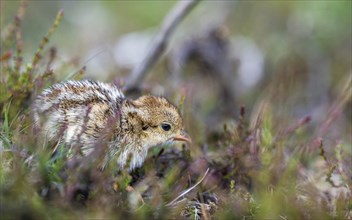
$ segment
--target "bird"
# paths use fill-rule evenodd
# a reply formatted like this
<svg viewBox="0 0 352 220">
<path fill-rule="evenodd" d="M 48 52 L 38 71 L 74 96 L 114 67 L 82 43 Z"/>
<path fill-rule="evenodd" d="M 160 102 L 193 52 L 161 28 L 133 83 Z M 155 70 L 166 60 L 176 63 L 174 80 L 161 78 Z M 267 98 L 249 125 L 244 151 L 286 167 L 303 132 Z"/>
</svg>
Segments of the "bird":
<svg viewBox="0 0 352 220">
<path fill-rule="evenodd" d="M 32 111 L 35 128 L 40 131 L 41 136 L 45 137 L 50 141 L 55 141 L 58 143 L 64 143 L 64 146 L 74 146 L 78 144 L 80 152 L 83 156 L 87 156 L 93 152 L 95 148 L 101 146 L 101 143 L 105 141 L 109 147 L 105 156 L 108 160 L 115 158 L 118 165 L 122 170 L 125 166 L 131 171 L 138 167 L 141 167 L 147 156 L 148 151 L 151 147 L 176 141 L 191 142 L 189 135 L 184 130 L 182 117 L 178 108 L 162 96 L 144 95 L 134 100 L 125 97 L 122 91 L 116 85 L 112 84 L 89 80 L 78 81 L 70 80 L 55 84 L 42 91 L 33 102 Z"/>
</svg>

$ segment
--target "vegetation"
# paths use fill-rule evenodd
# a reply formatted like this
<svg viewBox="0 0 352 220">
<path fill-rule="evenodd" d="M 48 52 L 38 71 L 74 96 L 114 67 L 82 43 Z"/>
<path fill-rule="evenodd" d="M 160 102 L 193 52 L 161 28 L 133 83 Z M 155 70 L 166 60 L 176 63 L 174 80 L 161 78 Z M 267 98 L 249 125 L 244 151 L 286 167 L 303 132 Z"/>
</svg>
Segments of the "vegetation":
<svg viewBox="0 0 352 220">
<path fill-rule="evenodd" d="M 21 27 L 26 7 L 22 4 L 13 20 L 7 26 L 1 25 L 0 149 L 1 153 L 0 180 L 0 219 L 68 219 L 85 218 L 177 219 L 352 219 L 352 157 L 351 124 L 352 99 L 350 71 L 351 64 L 338 66 L 334 56 L 328 58 L 335 73 L 327 87 L 329 97 L 319 102 L 307 99 L 307 94 L 318 87 L 308 83 L 310 76 L 306 69 L 308 61 L 299 54 L 286 55 L 269 68 L 274 73 L 246 95 L 237 98 L 229 114 L 223 114 L 218 105 L 226 105 L 228 100 L 217 100 L 211 95 L 196 108 L 189 94 L 179 87 L 169 95 L 179 102 L 187 125 L 186 129 L 194 140 L 190 146 L 159 146 L 151 150 L 144 166 L 130 173 L 125 170 L 118 170 L 113 160 L 105 170 L 98 169 L 99 158 L 67 158 L 63 146 L 59 146 L 59 153 L 52 155 L 52 146 L 39 140 L 31 125 L 30 108 L 31 102 L 42 89 L 58 81 L 55 72 L 65 71 L 66 65 L 57 60 L 57 48 L 50 46 L 50 40 L 62 18 L 64 12 L 60 11 L 28 63 L 24 59 Z M 195 59 L 185 63 L 186 76 L 194 88 L 202 90 L 189 75 L 191 71 L 205 71 L 213 77 L 211 70 L 217 70 L 217 65 L 207 60 Z M 323 37 L 319 42 L 334 54 L 334 46 Z M 85 67 L 67 77 L 78 79 L 84 77 Z M 308 106 L 324 109 L 308 111 Z M 226 36 L 216 39 L 227 43 Z M 53 71 L 53 63 L 61 64 Z M 241 101 L 250 107 L 240 106 Z M 211 115 L 205 120 L 203 115 Z M 195 65 L 205 69 L 198 70 Z"/>
</svg>

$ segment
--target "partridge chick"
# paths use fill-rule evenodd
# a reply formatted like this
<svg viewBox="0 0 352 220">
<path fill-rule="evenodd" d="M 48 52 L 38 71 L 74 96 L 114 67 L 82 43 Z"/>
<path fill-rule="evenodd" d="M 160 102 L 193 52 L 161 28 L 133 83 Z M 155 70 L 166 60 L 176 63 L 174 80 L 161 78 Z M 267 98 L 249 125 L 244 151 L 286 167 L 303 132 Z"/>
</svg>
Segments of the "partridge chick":
<svg viewBox="0 0 352 220">
<path fill-rule="evenodd" d="M 148 149 L 156 145 L 172 141 L 190 141 L 186 133 L 184 132 L 182 118 L 177 108 L 164 98 L 149 95 L 141 97 L 135 100 L 127 99 L 119 89 L 114 85 L 86 80 L 87 81 L 69 81 L 53 85 L 49 88 L 44 90 L 33 103 L 33 115 L 35 123 L 35 127 L 40 129 L 42 134 L 46 136 L 48 140 L 63 142 L 68 146 L 79 145 L 83 155 L 88 155 L 103 141 L 107 141 L 108 145 L 108 149 L 107 158 L 116 158 L 119 165 L 122 169 L 126 164 L 129 158 L 130 170 L 142 165 L 147 155 Z"/>
</svg>

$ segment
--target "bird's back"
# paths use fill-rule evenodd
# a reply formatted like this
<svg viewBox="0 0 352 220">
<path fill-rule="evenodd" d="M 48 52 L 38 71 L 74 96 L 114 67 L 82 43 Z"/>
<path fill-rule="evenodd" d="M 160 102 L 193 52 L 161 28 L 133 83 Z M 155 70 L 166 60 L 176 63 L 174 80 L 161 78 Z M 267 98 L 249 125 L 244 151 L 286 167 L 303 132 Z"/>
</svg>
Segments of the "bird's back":
<svg viewBox="0 0 352 220">
<path fill-rule="evenodd" d="M 122 93 L 116 86 L 99 82 L 87 81 L 70 81 L 53 85 L 49 88 L 44 90 L 40 96 L 35 100 L 33 108 L 33 116 L 37 127 L 42 130 L 43 134 L 47 136 L 49 140 L 55 140 L 61 138 L 64 142 L 72 144 L 76 142 L 86 146 L 90 145 L 101 138 L 110 131 L 115 132 L 118 127 L 120 114 L 120 107 L 124 97 Z"/>
</svg>

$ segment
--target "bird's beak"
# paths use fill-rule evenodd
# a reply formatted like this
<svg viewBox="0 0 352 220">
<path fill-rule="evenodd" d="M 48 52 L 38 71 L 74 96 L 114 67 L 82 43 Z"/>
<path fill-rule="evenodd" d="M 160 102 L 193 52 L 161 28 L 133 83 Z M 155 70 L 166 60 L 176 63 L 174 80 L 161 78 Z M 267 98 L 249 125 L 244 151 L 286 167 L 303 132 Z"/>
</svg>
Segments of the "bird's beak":
<svg viewBox="0 0 352 220">
<path fill-rule="evenodd" d="M 173 138 L 174 141 L 183 141 L 189 143 L 191 143 L 191 139 L 189 135 L 183 130 L 182 129 L 181 134 L 178 135 Z"/>
</svg>

